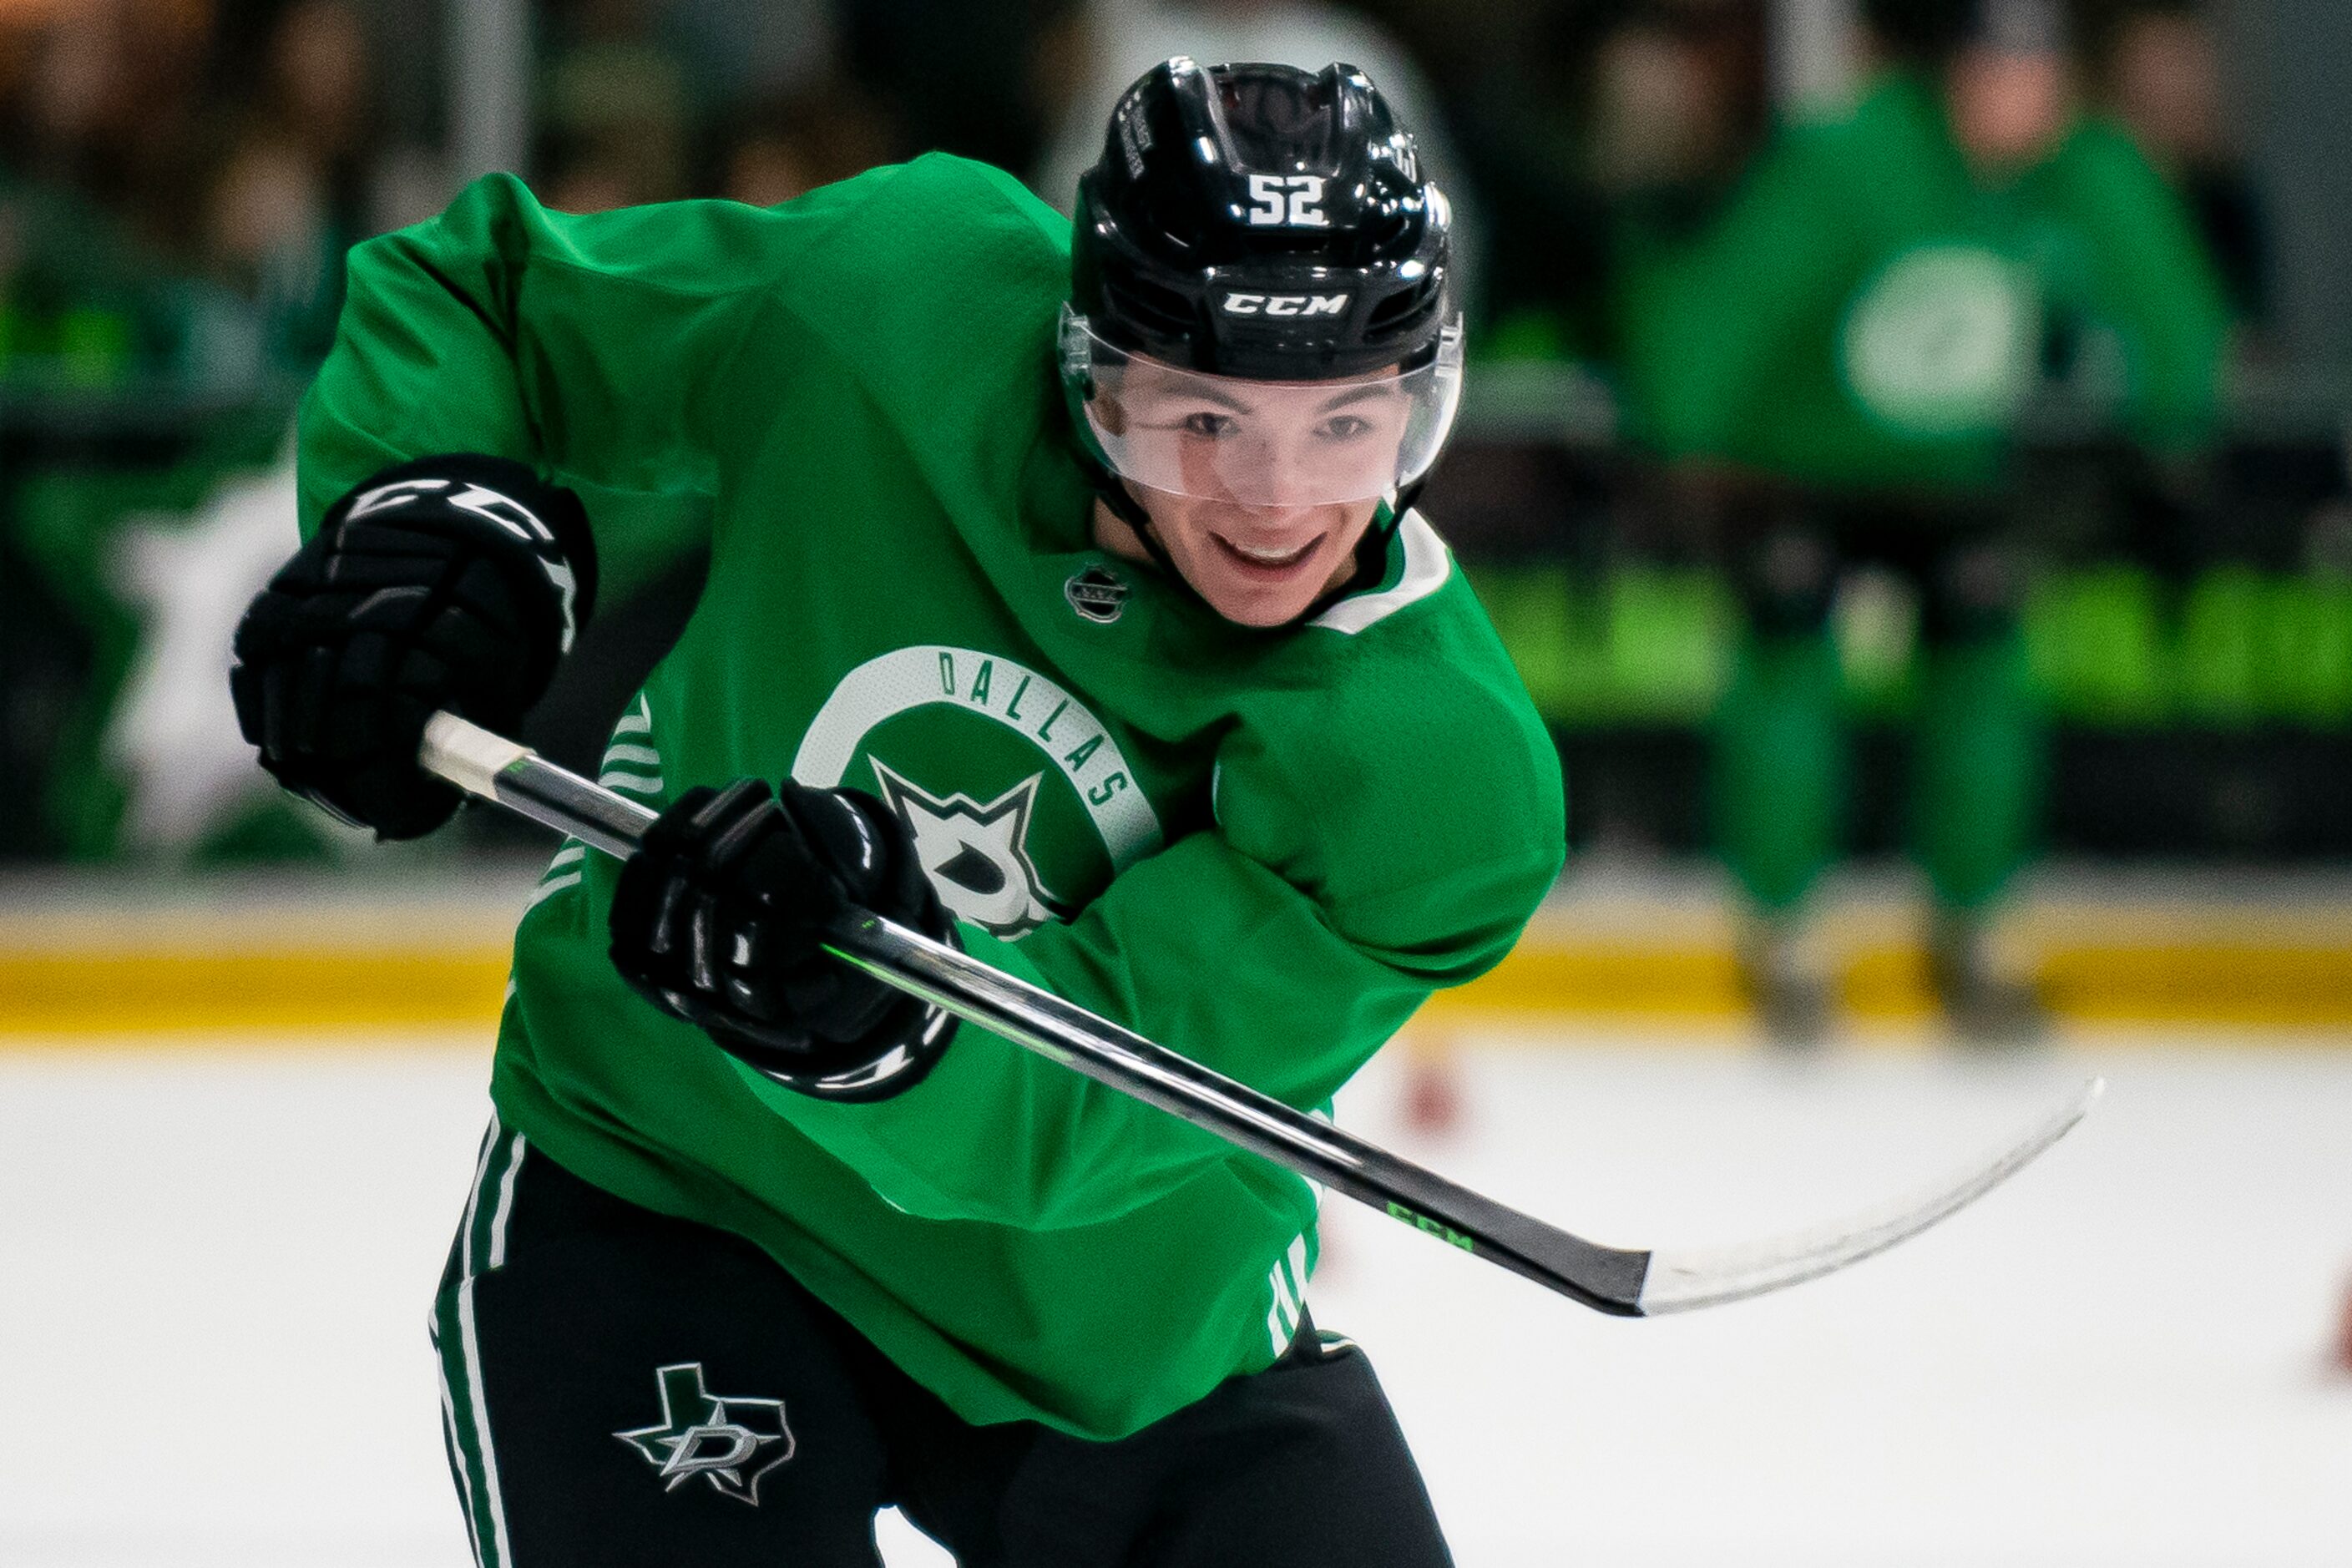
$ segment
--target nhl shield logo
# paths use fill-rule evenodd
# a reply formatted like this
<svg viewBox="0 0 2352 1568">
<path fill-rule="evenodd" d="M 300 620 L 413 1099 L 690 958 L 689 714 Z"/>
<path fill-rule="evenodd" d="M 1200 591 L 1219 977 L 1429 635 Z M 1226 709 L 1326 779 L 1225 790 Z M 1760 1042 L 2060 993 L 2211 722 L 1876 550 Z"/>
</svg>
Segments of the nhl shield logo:
<svg viewBox="0 0 2352 1568">
<path fill-rule="evenodd" d="M 1105 626 L 1118 620 L 1131 592 L 1129 586 L 1105 566 L 1092 564 L 1066 581 L 1065 595 L 1073 609 L 1082 617 Z"/>
<path fill-rule="evenodd" d="M 757 1507 L 761 1479 L 793 1457 L 797 1444 L 785 1421 L 782 1401 L 709 1394 L 700 1363 L 670 1364 L 656 1369 L 663 1415 L 658 1424 L 613 1434 L 653 1465 L 667 1491 L 673 1491 L 699 1476 L 720 1495 Z"/>
</svg>

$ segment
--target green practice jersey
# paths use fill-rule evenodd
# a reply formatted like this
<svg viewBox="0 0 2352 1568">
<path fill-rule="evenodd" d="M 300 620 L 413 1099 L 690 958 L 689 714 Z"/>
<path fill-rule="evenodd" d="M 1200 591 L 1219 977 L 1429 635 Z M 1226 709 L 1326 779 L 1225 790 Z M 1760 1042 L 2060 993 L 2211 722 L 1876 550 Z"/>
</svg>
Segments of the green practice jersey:
<svg viewBox="0 0 2352 1568">
<path fill-rule="evenodd" d="M 1996 187 L 1979 184 L 1953 139 L 1934 88 L 1913 75 L 1891 73 L 1843 117 L 1788 127 L 1759 157 L 1729 205 L 1695 241 L 1634 263 L 1622 298 L 1625 383 L 1636 429 L 1665 454 L 1721 458 L 1815 484 L 1848 489 L 1973 486 L 1993 479 L 2018 413 L 2040 379 L 2046 329 L 2069 328 L 2140 439 L 2165 447 L 2198 439 L 2212 418 L 2228 319 L 2219 283 L 2179 202 L 2118 126 L 2093 117 L 2080 121 L 2043 162 Z"/>
<path fill-rule="evenodd" d="M 1068 269 L 1067 223 L 993 169 L 934 155 L 820 190 L 777 209 L 693 202 L 576 218 L 544 213 L 511 178 L 477 183 L 440 218 L 357 248 L 338 343 L 303 408 L 300 456 L 305 530 L 341 491 L 386 464 L 435 451 L 483 450 L 525 459 L 593 490 L 703 499 L 711 533 L 709 583 L 689 624 L 614 731 L 602 782 L 651 804 L 746 775 L 869 789 L 897 808 L 971 952 L 1299 1108 L 1318 1109 L 1433 989 L 1474 977 L 1505 954 L 1562 861 L 1559 760 L 1490 626 L 1434 532 L 1410 511 L 1391 533 L 1385 576 L 1286 632 L 1236 628 L 1152 571 L 1098 551 L 1051 354 Z M 1083 1436 L 1121 1436 L 1272 1361 L 1292 1334 L 1313 1257 L 1317 1194 L 1301 1179 L 970 1026 L 926 1082 L 878 1105 L 823 1104 L 772 1085 L 633 994 L 606 957 L 613 862 L 565 845 L 520 925 L 492 1084 L 500 1115 L 561 1163 L 631 1201 L 748 1237 L 968 1420 L 1040 1419 Z M 663 514 L 652 506 L 600 510 L 592 526 Z"/>
</svg>

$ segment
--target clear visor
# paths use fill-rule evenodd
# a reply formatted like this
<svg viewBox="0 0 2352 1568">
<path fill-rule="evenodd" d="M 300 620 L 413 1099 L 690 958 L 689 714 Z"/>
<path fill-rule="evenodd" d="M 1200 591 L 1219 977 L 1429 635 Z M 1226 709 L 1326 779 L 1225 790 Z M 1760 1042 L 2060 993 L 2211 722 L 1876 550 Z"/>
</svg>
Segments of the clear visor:
<svg viewBox="0 0 2352 1568">
<path fill-rule="evenodd" d="M 1083 391 L 1084 414 L 1109 467 L 1123 479 L 1153 489 L 1253 506 L 1315 506 L 1381 498 L 1424 475 L 1444 446 L 1460 398 L 1462 359 L 1459 327 L 1446 328 L 1434 360 L 1418 367 L 1341 380 L 1283 382 L 1205 374 L 1124 351 L 1096 334 L 1086 318 L 1066 308 L 1062 323 L 1063 370 Z"/>
</svg>

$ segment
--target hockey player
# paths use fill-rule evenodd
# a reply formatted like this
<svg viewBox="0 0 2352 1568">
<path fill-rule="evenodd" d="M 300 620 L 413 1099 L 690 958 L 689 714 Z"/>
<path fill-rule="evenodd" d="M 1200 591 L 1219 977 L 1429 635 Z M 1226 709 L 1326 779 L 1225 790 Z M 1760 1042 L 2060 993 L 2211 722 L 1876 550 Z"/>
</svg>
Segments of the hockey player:
<svg viewBox="0 0 2352 1568">
<path fill-rule="evenodd" d="M 942 155 L 875 171 L 773 209 L 697 202 L 566 218 L 503 176 L 476 184 L 441 218 L 355 250 L 341 334 L 301 416 L 302 548 L 247 617 L 234 681 L 243 725 L 284 784 L 392 837 L 432 831 L 457 798 L 413 765 L 423 718 L 438 707 L 510 731 L 598 598 L 599 530 L 571 485 L 709 496 L 711 568 L 697 613 L 614 730 L 604 781 L 663 810 L 625 866 L 565 847 L 520 924 L 491 1086 L 497 1112 L 434 1310 L 449 1457 L 480 1563 L 872 1563 L 874 1513 L 894 1503 L 967 1564 L 1441 1564 L 1447 1557 L 1419 1477 L 1362 1352 L 1307 1321 L 1317 1195 L 1298 1178 L 834 963 L 814 933 L 845 902 L 920 928 L 1301 1108 L 1319 1108 L 1427 994 L 1496 963 L 1559 870 L 1564 838 L 1558 758 L 1485 618 L 1431 527 L 1403 504 L 1445 441 L 1462 374 L 1444 199 L 1361 74 L 1174 60 L 1122 100 L 1070 226 L 996 170 Z"/>
<path fill-rule="evenodd" d="M 1894 57 L 1848 111 L 1787 126 L 1759 157 L 1734 199 L 1702 234 L 1629 268 L 1624 293 L 1625 384 L 1633 426 L 1708 504 L 1748 625 L 1713 728 L 1713 790 L 1717 841 L 1748 903 L 1747 968 L 1766 1027 L 1791 1044 L 1816 1041 L 1830 1024 L 1835 988 L 1812 896 L 1832 858 L 1847 771 L 1832 608 L 1849 562 L 1887 567 L 1916 587 L 1922 645 L 1911 826 L 1932 896 L 1927 973 L 1950 1022 L 1965 1039 L 2016 1042 L 2041 1027 L 2041 999 L 1992 939 L 1994 918 L 2034 840 L 2045 737 L 2021 621 L 2033 541 L 2003 492 L 2026 404 L 2046 365 L 2076 357 L 2079 374 L 2112 379 L 2126 429 L 2152 453 L 2191 454 L 2212 422 L 2229 320 L 2216 279 L 2181 206 L 2119 125 L 2074 112 L 2068 98 L 2065 9 L 2047 0 L 1874 0 L 1864 7 Z"/>
</svg>

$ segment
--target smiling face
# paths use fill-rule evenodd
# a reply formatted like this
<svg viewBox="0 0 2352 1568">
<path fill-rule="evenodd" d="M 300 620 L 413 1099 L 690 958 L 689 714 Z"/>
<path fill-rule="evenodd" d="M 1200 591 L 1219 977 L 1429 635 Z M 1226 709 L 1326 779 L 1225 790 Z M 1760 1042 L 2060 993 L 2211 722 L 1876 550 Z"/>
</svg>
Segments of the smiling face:
<svg viewBox="0 0 2352 1568">
<path fill-rule="evenodd" d="M 1293 622 L 1350 574 L 1356 551 L 1377 509 L 1378 500 L 1295 509 L 1249 507 L 1151 490 L 1130 484 L 1128 488 L 1151 520 L 1152 530 L 1171 563 L 1205 602 L 1225 618 L 1240 625 L 1268 629 Z M 1097 503 L 1096 533 L 1102 546 L 1134 559 L 1149 559 L 1130 529 Z"/>
<path fill-rule="evenodd" d="M 1200 375 L 1135 358 L 1094 406 L 1097 429 L 1118 447 L 1129 492 L 1147 513 L 1160 546 L 1191 585 L 1221 615 L 1243 626 L 1276 626 L 1296 619 L 1346 576 L 1382 495 L 1394 487 L 1412 409 L 1404 379 L 1391 372 L 1350 382 L 1251 382 Z M 1115 519 L 1106 542 L 1119 544 Z"/>
</svg>

